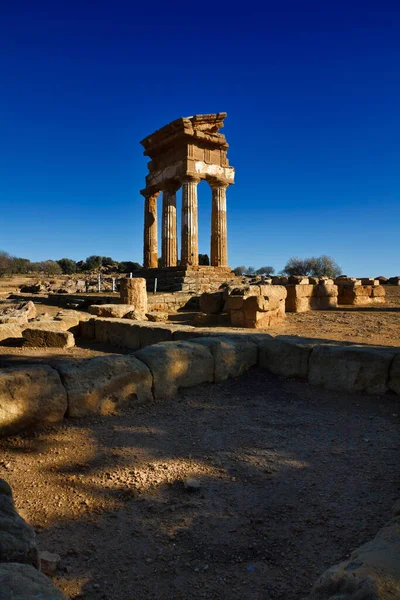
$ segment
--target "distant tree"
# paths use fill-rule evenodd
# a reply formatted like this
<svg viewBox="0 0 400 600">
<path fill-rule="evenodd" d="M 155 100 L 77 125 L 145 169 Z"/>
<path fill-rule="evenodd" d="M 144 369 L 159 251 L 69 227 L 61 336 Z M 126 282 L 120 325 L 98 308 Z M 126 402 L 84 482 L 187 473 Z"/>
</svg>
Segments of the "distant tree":
<svg viewBox="0 0 400 600">
<path fill-rule="evenodd" d="M 61 274 L 62 272 L 60 265 L 55 261 L 51 260 L 47 260 L 40 263 L 40 270 L 46 274 L 47 275 L 52 275 Z"/>
<path fill-rule="evenodd" d="M 8 253 L 4 251 L 0 251 L 0 277 L 10 273 L 11 269 L 11 257 Z"/>
<path fill-rule="evenodd" d="M 63 258 L 57 261 L 57 262 L 61 269 L 63 274 L 73 274 L 77 272 L 77 264 L 74 260 L 66 258 Z"/>
<path fill-rule="evenodd" d="M 341 269 L 333 258 L 323 255 L 319 257 L 312 257 L 301 259 L 297 257 L 293 257 L 289 259 L 283 270 L 283 274 L 290 276 L 314 276 L 319 277 L 324 276 L 334 278 L 341 274 Z"/>
<path fill-rule="evenodd" d="M 105 267 L 114 266 L 115 262 L 111 257 L 102 257 L 101 262 L 102 266 Z"/>
<path fill-rule="evenodd" d="M 82 272 L 86 270 L 86 262 L 82 260 L 76 263 L 76 266 L 77 272 Z"/>
<path fill-rule="evenodd" d="M 91 271 L 99 270 L 102 265 L 102 257 L 97 255 L 93 255 L 86 258 L 85 265 L 86 270 Z"/>
<path fill-rule="evenodd" d="M 130 261 L 123 261 L 118 263 L 118 272 L 121 273 L 128 273 L 136 271 L 142 268 L 142 267 L 139 263 Z"/>
<path fill-rule="evenodd" d="M 29 259 L 22 258 L 16 257 L 11 257 L 10 262 L 10 269 L 12 273 L 19 274 L 25 274 L 29 272 L 30 270 L 30 266 L 31 264 Z"/>
<path fill-rule="evenodd" d="M 200 254 L 198 255 L 199 265 L 208 266 L 210 265 L 210 260 L 208 254 Z"/>
<path fill-rule="evenodd" d="M 325 255 L 315 258 L 311 258 L 312 264 L 312 275 L 316 277 L 321 277 L 323 276 L 331 278 L 336 278 L 342 273 L 341 269 L 334 259 Z"/>
<path fill-rule="evenodd" d="M 41 268 L 40 270 L 41 263 L 37 262 L 30 262 L 29 267 L 29 272 L 33 273 L 37 273 L 40 272 Z"/>
<path fill-rule="evenodd" d="M 262 267 L 256 270 L 256 274 L 259 275 L 264 275 L 269 276 L 275 273 L 275 269 L 271 266 L 264 266 L 266 267 Z"/>
<path fill-rule="evenodd" d="M 255 274 L 256 270 L 255 271 L 255 267 L 250 266 L 248 267 L 247 267 L 246 271 L 245 271 L 247 275 L 251 275 Z"/>
<path fill-rule="evenodd" d="M 238 276 L 242 276 L 246 271 L 246 267 L 242 265 L 243 266 L 239 266 L 234 269 L 233 268 L 233 273 Z"/>
</svg>

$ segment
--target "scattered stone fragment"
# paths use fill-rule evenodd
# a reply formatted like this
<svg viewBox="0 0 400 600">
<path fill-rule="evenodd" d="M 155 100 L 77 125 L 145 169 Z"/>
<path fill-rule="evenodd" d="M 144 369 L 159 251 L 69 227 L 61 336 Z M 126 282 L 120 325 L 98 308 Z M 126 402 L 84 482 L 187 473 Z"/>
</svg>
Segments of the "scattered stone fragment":
<svg viewBox="0 0 400 600">
<path fill-rule="evenodd" d="M 54 576 L 57 571 L 60 564 L 61 559 L 59 555 L 57 554 L 46 551 L 39 551 L 40 566 L 40 570 L 46 575 L 50 577 Z"/>
<path fill-rule="evenodd" d="M 184 480 L 184 485 L 185 489 L 189 492 L 195 492 L 199 490 L 201 486 L 199 480 L 191 478 L 188 478 Z"/>
</svg>

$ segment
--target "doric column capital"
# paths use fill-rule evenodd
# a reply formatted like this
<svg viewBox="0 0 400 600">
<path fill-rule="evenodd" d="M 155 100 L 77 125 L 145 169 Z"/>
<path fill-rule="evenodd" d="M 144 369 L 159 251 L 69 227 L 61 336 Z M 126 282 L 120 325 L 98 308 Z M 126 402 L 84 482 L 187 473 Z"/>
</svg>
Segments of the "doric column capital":
<svg viewBox="0 0 400 600">
<path fill-rule="evenodd" d="M 208 180 L 209 184 L 212 189 L 216 189 L 220 188 L 224 189 L 228 188 L 231 183 L 224 180 L 219 179 L 215 178 L 209 178 Z"/>
<path fill-rule="evenodd" d="M 185 184 L 186 183 L 192 183 L 197 184 L 201 181 L 201 177 L 197 176 L 198 175 L 187 174 L 181 178 L 181 185 Z"/>
<path fill-rule="evenodd" d="M 157 199 L 160 194 L 160 191 L 158 191 L 150 190 L 146 188 L 142 190 L 141 189 L 140 193 L 145 199 L 149 199 L 152 198 Z"/>
</svg>

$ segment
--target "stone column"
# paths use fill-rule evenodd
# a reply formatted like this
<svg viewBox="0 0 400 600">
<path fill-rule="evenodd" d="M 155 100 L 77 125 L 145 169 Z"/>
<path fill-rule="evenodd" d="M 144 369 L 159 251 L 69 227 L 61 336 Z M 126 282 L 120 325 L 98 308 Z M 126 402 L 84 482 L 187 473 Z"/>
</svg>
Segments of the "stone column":
<svg viewBox="0 0 400 600">
<path fill-rule="evenodd" d="M 211 235 L 211 266 L 228 266 L 227 251 L 227 227 L 226 204 L 226 192 L 227 184 L 220 182 L 210 183 L 212 190 L 212 212 Z"/>
<path fill-rule="evenodd" d="M 200 179 L 188 177 L 183 180 L 182 187 L 182 237 L 181 260 L 182 266 L 198 266 L 198 211 L 197 188 Z"/>
<path fill-rule="evenodd" d="M 145 197 L 144 222 L 144 255 L 143 264 L 145 268 L 158 268 L 158 244 L 157 221 L 157 199 L 160 193 L 158 192 Z"/>
<path fill-rule="evenodd" d="M 134 306 L 134 309 L 139 312 L 146 313 L 148 309 L 147 301 L 146 280 L 143 278 L 124 278 L 120 280 L 120 294 L 121 304 L 126 304 Z"/>
<path fill-rule="evenodd" d="M 179 184 L 171 185 L 163 191 L 162 228 L 162 261 L 163 267 L 173 267 L 177 266 L 177 226 L 176 203 L 176 193 Z"/>
</svg>

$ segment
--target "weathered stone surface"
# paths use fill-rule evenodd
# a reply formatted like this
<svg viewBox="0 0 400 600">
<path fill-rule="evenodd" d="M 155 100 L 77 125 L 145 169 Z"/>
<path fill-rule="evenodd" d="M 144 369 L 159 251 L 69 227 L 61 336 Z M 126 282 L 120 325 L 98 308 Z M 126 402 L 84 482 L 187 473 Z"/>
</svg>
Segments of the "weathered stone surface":
<svg viewBox="0 0 400 600">
<path fill-rule="evenodd" d="M 113 413 L 125 407 L 135 403 L 142 403 L 153 399 L 151 390 L 152 386 L 152 379 L 150 371 L 143 363 L 132 356 L 103 356 L 81 361 L 67 361 L 58 363 L 57 367 L 67 392 L 68 398 L 68 417 L 79 417 L 93 413 L 106 414 Z"/>
<path fill-rule="evenodd" d="M 144 348 L 134 355 L 148 366 L 153 376 L 153 391 L 155 399 L 168 399 L 173 397 L 178 389 L 195 386 L 207 382 L 212 382 L 214 378 L 214 358 L 209 349 L 199 344 L 181 341 L 177 342 L 166 342 Z"/>
<path fill-rule="evenodd" d="M 100 305 L 91 305 L 88 309 L 90 314 L 95 315 L 100 317 L 111 318 L 123 318 L 129 313 L 135 310 L 134 306 L 130 304 L 104 304 Z"/>
<path fill-rule="evenodd" d="M 368 393 L 377 394 L 385 393 L 388 388 L 389 368 L 395 352 L 388 349 L 382 349 L 378 347 L 320 345 L 313 348 L 310 358 L 308 379 L 312 385 L 321 385 L 329 389 L 333 389 L 349 391 L 363 391 Z"/>
<path fill-rule="evenodd" d="M 94 320 L 95 337 L 96 341 L 102 342 L 116 346 L 129 348 L 133 350 L 137 350 L 140 349 L 140 326 L 135 322 L 125 319 L 98 318 Z"/>
<path fill-rule="evenodd" d="M 5 345 L 9 343 L 9 342 L 18 338 L 22 338 L 21 327 L 17 325 L 13 324 L 0 324 L 0 345 Z"/>
<path fill-rule="evenodd" d="M 148 312 L 147 297 L 146 284 L 146 280 L 142 278 L 126 278 L 120 280 L 120 293 L 121 303 L 131 305 L 133 306 L 132 310 L 136 310 L 145 314 Z"/>
<path fill-rule="evenodd" d="M 200 344 L 209 348 L 214 358 L 215 365 L 214 370 L 214 382 L 220 382 L 230 378 L 239 376 L 257 363 L 258 355 L 258 349 L 257 344 L 243 336 L 231 337 L 208 337 L 193 339 L 193 343 Z"/>
<path fill-rule="evenodd" d="M 148 313 L 145 315 L 149 322 L 167 322 L 168 320 L 168 313 L 155 311 L 157 312 Z"/>
<path fill-rule="evenodd" d="M 292 336 L 278 336 L 276 337 L 268 337 L 259 341 L 259 366 L 276 374 L 288 377 L 308 377 L 309 359 L 312 349 L 312 345 L 303 338 Z"/>
<path fill-rule="evenodd" d="M 67 395 L 56 370 L 48 366 L 29 366 L 23 366 L 0 369 L 0 435 L 6 435 L 19 432 L 26 428 L 49 423 L 55 423 L 62 420 L 67 409 Z"/>
<path fill-rule="evenodd" d="M 389 388 L 400 396 L 400 354 L 396 354 L 392 362 L 390 367 L 389 380 Z"/>
<path fill-rule="evenodd" d="M 314 586 L 308 600 L 395 600 L 400 598 L 400 516 L 391 521 L 379 531 L 374 539 L 360 547 L 352 553 L 349 559 L 328 569 L 319 579 Z"/>
<path fill-rule="evenodd" d="M 210 314 L 217 314 L 222 312 L 224 305 L 224 296 L 223 292 L 215 292 L 213 293 L 203 293 L 200 297 L 200 309 L 203 313 Z"/>
<path fill-rule="evenodd" d="M 74 346 L 75 342 L 73 334 L 68 331 L 59 330 L 54 326 L 45 328 L 41 323 L 42 327 L 31 327 L 24 329 L 22 333 L 24 340 L 23 345 L 29 347 L 46 347 L 69 348 Z"/>
<path fill-rule="evenodd" d="M 66 596 L 61 593 L 46 576 L 31 566 L 17 563 L 0 564 L 0 600 L 67 600 Z"/>
<path fill-rule="evenodd" d="M 17 513 L 13 500 L 11 488 L 4 479 L 0 479 L 0 563 L 5 562 L 16 562 L 29 564 L 37 568 L 39 565 L 39 557 L 36 545 L 36 537 L 33 528 L 25 522 L 23 518 Z"/>
<path fill-rule="evenodd" d="M 8 307 L 4 309 L 0 310 L 0 324 L 8 324 L 22 325 L 28 323 L 28 320 L 36 317 L 36 307 L 32 301 L 28 301 L 19 305 L 15 307 Z"/>
<path fill-rule="evenodd" d="M 144 348 L 148 346 L 162 342 L 172 341 L 174 332 L 177 326 L 166 324 L 158 323 L 156 324 L 143 324 L 140 328 L 140 348 Z"/>
<path fill-rule="evenodd" d="M 142 312 L 135 310 L 130 310 L 125 316 L 126 319 L 129 319 L 135 321 L 146 321 L 148 320 L 146 314 Z"/>
<path fill-rule="evenodd" d="M 86 339 L 95 339 L 95 323 L 96 319 L 92 318 L 91 318 L 87 320 L 80 320 L 79 326 L 80 332 L 80 336 Z"/>
</svg>

